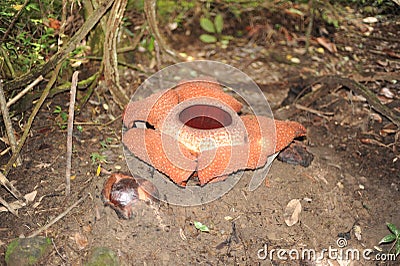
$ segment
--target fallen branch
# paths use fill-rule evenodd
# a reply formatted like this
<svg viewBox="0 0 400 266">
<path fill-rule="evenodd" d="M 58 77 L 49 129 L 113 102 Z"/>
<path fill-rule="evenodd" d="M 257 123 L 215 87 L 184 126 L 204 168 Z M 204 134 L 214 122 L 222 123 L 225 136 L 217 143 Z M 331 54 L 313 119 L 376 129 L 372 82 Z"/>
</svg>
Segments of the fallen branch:
<svg viewBox="0 0 400 266">
<path fill-rule="evenodd" d="M 14 163 L 18 157 L 21 150 L 27 138 L 30 131 L 30 129 L 35 118 L 43 103 L 47 97 L 51 88 L 54 84 L 57 78 L 57 77 L 62 65 L 61 61 L 56 67 L 49 81 L 40 98 L 36 104 L 25 126 L 25 128 L 22 136 L 20 140 L 17 148 L 15 152 L 10 159 L 5 167 L 4 171 L 4 175 L 7 176 Z"/>
<path fill-rule="evenodd" d="M 20 113 L 31 109 L 31 105 L 38 99 L 39 99 L 43 91 L 36 91 L 27 95 L 26 95 L 21 99 L 20 104 L 16 105 L 14 109 L 15 112 Z M 96 72 L 96 73 L 84 80 L 79 81 L 77 87 L 78 90 L 84 89 L 88 90 L 87 87 L 91 88 L 92 86 L 97 85 L 97 81 L 99 76 L 99 72 Z M 71 82 L 69 80 L 58 86 L 51 89 L 47 97 L 48 98 L 52 98 L 56 95 L 63 92 L 70 91 L 71 86 Z M 81 110 L 82 106 L 79 106 L 79 110 Z"/>
<path fill-rule="evenodd" d="M 78 80 L 79 71 L 75 71 L 73 74 L 72 78 L 70 96 L 69 110 L 68 117 L 67 138 L 67 148 L 66 161 L 67 159 L 66 168 L 66 188 L 65 193 L 67 197 L 70 193 L 70 186 L 72 155 L 72 137 L 74 117 L 74 112 L 76 95 L 76 91 Z"/>
<path fill-rule="evenodd" d="M 11 147 L 13 154 L 16 153 L 17 147 L 17 143 L 14 130 L 12 124 L 9 114 L 6 100 L 5 95 L 3 89 L 3 84 L 1 79 L 0 82 L 0 106 L 3 118 L 9 143 Z M 16 160 L 17 164 L 17 165 L 21 165 L 21 159 L 19 155 Z"/>
<path fill-rule="evenodd" d="M 380 102 L 376 95 L 367 88 L 359 83 L 347 78 L 343 78 L 338 76 L 327 76 L 323 82 L 336 84 L 344 86 L 362 96 L 366 98 L 367 101 L 375 111 L 379 112 L 399 127 L 400 127 L 400 117 L 396 114 L 389 108 Z"/>
<path fill-rule="evenodd" d="M 319 98 L 320 98 L 327 94 L 332 90 L 338 87 L 343 86 L 353 91 L 358 94 L 363 96 L 373 109 L 381 114 L 391 121 L 399 127 L 400 127 L 400 117 L 393 111 L 389 108 L 383 104 L 379 100 L 374 93 L 364 86 L 357 82 L 348 78 L 341 77 L 336 75 L 331 76 L 324 76 L 315 80 L 311 81 L 310 78 L 306 84 L 310 84 L 305 88 L 308 88 L 313 85 L 320 83 L 325 84 L 321 88 L 315 91 L 311 92 L 307 94 L 303 97 L 296 101 L 296 104 L 299 104 L 305 107 L 309 106 Z M 286 106 L 279 109 L 275 112 L 275 116 L 279 119 L 285 119 L 294 115 L 299 110 L 293 105 L 289 105 L 291 106 Z"/>
<path fill-rule="evenodd" d="M 21 98 L 35 86 L 44 79 L 42 75 L 41 75 L 36 79 L 23 90 L 20 92 L 14 97 L 7 102 L 7 106 L 8 108 L 15 103 Z"/>
<path fill-rule="evenodd" d="M 7 176 L 3 175 L 0 171 L 0 183 L 13 195 L 16 199 L 21 200 L 23 198 L 22 194 L 18 191 L 6 177 Z"/>
<path fill-rule="evenodd" d="M 19 217 L 18 214 L 15 209 L 11 206 L 0 196 L 0 203 L 6 207 L 8 211 L 9 211 L 16 216 Z"/>
<path fill-rule="evenodd" d="M 81 198 L 69 207 L 63 212 L 56 217 L 47 224 L 33 232 L 27 237 L 29 238 L 34 237 L 46 230 L 51 226 L 68 214 L 70 211 L 86 199 L 90 194 L 89 192 L 87 195 Z"/>
<path fill-rule="evenodd" d="M 333 116 L 335 114 L 332 112 L 323 112 L 307 107 L 303 106 L 299 104 L 295 104 L 295 106 L 297 109 L 305 111 L 316 115 L 322 117 L 326 119 L 329 119 L 329 116 Z"/>
<path fill-rule="evenodd" d="M 357 74 L 353 75 L 350 77 L 348 78 L 352 79 L 357 82 L 370 82 L 382 80 L 389 81 L 395 80 L 400 81 L 400 73 L 388 72 L 373 72 L 375 73 L 371 73 L 371 75 L 365 76 Z"/>
</svg>

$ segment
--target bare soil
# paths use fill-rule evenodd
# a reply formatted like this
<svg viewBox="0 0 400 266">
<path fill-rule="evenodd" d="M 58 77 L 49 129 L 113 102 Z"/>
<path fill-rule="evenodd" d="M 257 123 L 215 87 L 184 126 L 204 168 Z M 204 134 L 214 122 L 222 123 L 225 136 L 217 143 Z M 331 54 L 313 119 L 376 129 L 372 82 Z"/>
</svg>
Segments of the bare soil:
<svg viewBox="0 0 400 266">
<path fill-rule="evenodd" d="M 84 195 L 91 193 L 87 199 L 42 234 L 53 238 L 54 248 L 42 265 L 84 265 L 94 247 L 107 247 L 115 251 L 123 265 L 186 265 L 190 264 L 217 265 L 395 265 L 400 262 L 356 260 L 345 262 L 331 258 L 329 264 L 327 252 L 320 264 L 312 259 L 296 260 L 278 258 L 277 250 L 294 250 L 314 249 L 318 256 L 323 249 L 336 248 L 339 236 L 347 236 L 347 246 L 341 249 L 373 250 L 371 260 L 380 252 L 373 247 L 380 246 L 383 255 L 389 252 L 390 245 L 378 245 L 379 241 L 389 233 L 385 223 L 390 222 L 400 227 L 400 164 L 398 128 L 388 134 L 381 131 L 392 126 L 387 118 L 375 112 L 368 103 L 341 86 L 315 102 L 309 107 L 319 113 L 300 110 L 289 119 L 301 122 L 307 129 L 307 138 L 303 141 L 314 156 L 311 166 L 306 168 L 275 161 L 265 183 L 251 193 L 247 188 L 251 171 L 246 172 L 238 184 L 228 193 L 216 201 L 197 207 L 182 207 L 162 203 L 151 205 L 138 203 L 136 217 L 130 220 L 120 220 L 112 209 L 103 205 L 99 195 L 109 172 L 129 172 L 122 152 L 120 111 L 113 102 L 111 96 L 100 88 L 85 107 L 76 117 L 76 121 L 82 122 L 83 131 L 74 130 L 72 196 L 64 197 L 66 133 L 57 123 L 57 114 L 52 113 L 57 105 L 66 111 L 69 94 L 62 94 L 48 100 L 35 121 L 31 135 L 22 152 L 23 165 L 13 169 L 8 177 L 23 194 L 37 190 L 36 202 L 41 202 L 35 207 L 31 204 L 19 210 L 19 218 L 7 212 L 0 213 L 0 264 L 4 264 L 5 249 L 12 239 L 29 234 L 47 223 Z M 292 78 L 337 74 L 352 78 L 360 77 L 360 73 L 370 74 L 371 80 L 361 82 L 378 95 L 382 101 L 392 102 L 392 109 L 399 111 L 400 83 L 389 80 L 374 80 L 374 73 L 399 73 L 399 42 L 392 39 L 400 34 L 399 17 L 382 17 L 369 36 L 363 35 L 357 26 L 350 23 L 329 34 L 338 49 L 338 53 L 319 53 L 315 50 L 320 47 L 316 42 L 311 42 L 312 54 L 303 54 L 304 42 L 298 40 L 289 45 L 279 33 L 270 41 L 261 33 L 252 39 L 243 37 L 231 42 L 227 49 L 201 43 L 194 34 L 173 33 L 172 46 L 190 56 L 225 62 L 245 72 L 259 84 L 273 109 L 278 109 L 292 87 L 301 86 Z M 299 199 L 302 206 L 299 222 L 290 227 L 285 224 L 284 213 L 287 203 L 293 199 Z M 123 85 L 131 96 L 146 75 L 127 70 L 123 74 Z M 98 162 L 92 163 L 91 156 L 94 152 L 106 156 L 106 162 L 101 163 L 102 173 L 96 177 Z M 194 225 L 195 220 L 209 226 L 210 233 L 198 231 Z M 0 195 L 9 202 L 15 200 L 2 188 Z M 394 93 L 392 99 L 382 94 L 383 87 Z M 291 57 L 299 58 L 299 63 L 290 62 Z M 149 66 L 150 62 L 142 61 L 142 66 Z M 267 253 L 274 249 L 271 258 Z M 362 234 L 357 240 L 356 232 Z M 374 140 L 368 143 L 362 139 Z M 103 148 L 100 142 L 107 142 Z"/>
</svg>

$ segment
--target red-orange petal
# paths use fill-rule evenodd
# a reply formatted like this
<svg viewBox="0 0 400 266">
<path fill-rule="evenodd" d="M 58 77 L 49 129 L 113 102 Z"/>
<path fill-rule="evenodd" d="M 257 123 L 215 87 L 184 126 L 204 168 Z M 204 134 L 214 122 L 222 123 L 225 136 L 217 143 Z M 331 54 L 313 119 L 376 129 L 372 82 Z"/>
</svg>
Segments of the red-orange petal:
<svg viewBox="0 0 400 266">
<path fill-rule="evenodd" d="M 156 169 L 170 177 L 173 181 L 179 185 L 183 185 L 196 169 L 197 163 L 193 160 L 194 156 L 183 146 L 177 144 L 179 143 L 170 136 L 163 134 L 155 130 L 136 128 L 132 128 L 123 135 L 123 142 L 132 153 L 140 159 L 156 168 Z"/>
<path fill-rule="evenodd" d="M 264 165 L 267 161 L 267 157 L 273 154 L 276 142 L 276 138 L 274 120 L 270 118 L 263 116 L 246 115 L 244 116 L 240 116 L 246 128 L 248 136 L 249 146 L 249 156 L 248 165 L 247 165 L 249 169 L 255 169 Z"/>
<path fill-rule="evenodd" d="M 211 82 L 193 81 L 189 81 L 178 86 L 175 90 L 179 96 L 179 102 L 182 102 L 188 99 L 194 98 L 205 97 L 213 98 L 219 100 L 232 108 L 235 112 L 239 112 L 242 108 L 242 104 L 229 94 L 225 93 L 219 85 L 215 83 Z"/>
<path fill-rule="evenodd" d="M 123 122 L 126 127 L 131 128 L 135 121 L 145 121 L 156 127 L 163 121 L 173 107 L 178 104 L 178 96 L 175 91 L 171 90 L 167 90 L 152 94 L 152 95 L 142 100 L 137 101 L 129 103 L 127 107 L 125 108 L 123 116 Z"/>
<path fill-rule="evenodd" d="M 223 180 L 222 176 L 226 176 L 228 175 L 247 168 L 247 165 L 249 153 L 249 147 L 246 143 L 242 145 L 232 146 L 223 146 L 216 148 L 218 149 L 202 151 L 198 159 L 198 177 L 201 185 L 204 185 L 212 180 L 217 181 L 214 179 L 218 178 L 218 180 Z"/>
<path fill-rule="evenodd" d="M 275 120 L 277 143 L 275 150 L 275 152 L 276 152 L 280 151 L 286 147 L 296 138 L 300 137 L 305 136 L 307 132 L 305 127 L 299 123 L 294 121 L 283 121 Z"/>
</svg>

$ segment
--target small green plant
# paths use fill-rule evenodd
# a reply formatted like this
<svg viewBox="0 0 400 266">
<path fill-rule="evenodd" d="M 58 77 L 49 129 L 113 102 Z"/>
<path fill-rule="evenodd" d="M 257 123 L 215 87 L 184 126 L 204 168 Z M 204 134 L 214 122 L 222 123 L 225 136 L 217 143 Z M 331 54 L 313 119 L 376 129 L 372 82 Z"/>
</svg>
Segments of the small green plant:
<svg viewBox="0 0 400 266">
<path fill-rule="evenodd" d="M 201 231 L 202 232 L 210 232 L 209 228 L 205 225 L 200 222 L 196 221 L 194 223 L 195 228 Z"/>
<path fill-rule="evenodd" d="M 400 253 L 400 231 L 394 224 L 388 223 L 387 222 L 387 226 L 391 233 L 391 234 L 385 236 L 379 243 L 380 244 L 386 244 L 393 243 L 391 249 L 390 247 L 390 251 L 394 251 L 394 253 L 397 257 Z"/>
<path fill-rule="evenodd" d="M 215 43 L 218 41 L 222 44 L 223 48 L 226 48 L 229 43 L 229 41 L 234 37 L 230 36 L 222 35 L 222 31 L 224 26 L 224 23 L 223 18 L 221 14 L 217 14 L 214 19 L 214 21 L 213 21 L 208 18 L 202 17 L 200 20 L 200 24 L 201 28 L 207 32 L 207 34 L 201 34 L 199 38 L 202 42 L 207 43 Z"/>
<path fill-rule="evenodd" d="M 143 38 L 141 42 L 140 41 L 139 49 L 141 50 L 138 50 L 143 52 L 146 51 L 150 53 L 152 53 L 153 52 L 155 48 L 154 43 L 155 40 L 153 36 L 151 34 L 151 36 Z"/>
<path fill-rule="evenodd" d="M 106 156 L 104 155 L 100 155 L 100 154 L 96 152 L 92 152 L 90 156 L 92 163 L 93 164 L 100 163 L 98 164 L 102 163 L 106 163 L 107 162 L 106 160 Z"/>
<path fill-rule="evenodd" d="M 41 5 L 37 3 L 29 3 L 25 6 L 19 3 L 22 1 L 10 0 L 5 1 L 0 1 L 0 36 L 3 36 L 12 23 L 13 17 L 19 12 L 21 12 L 17 20 L 12 28 L 8 33 L 0 46 L 7 54 L 0 57 L 5 57 L 12 63 L 12 69 L 6 71 L 2 73 L 5 77 L 12 78 L 27 72 L 37 65 L 42 64 L 46 62 L 46 58 L 57 51 L 57 37 L 54 29 L 49 26 L 47 22 L 43 17 L 57 19 L 58 15 L 57 13 L 61 11 L 60 4 L 56 4 L 57 1 L 49 1 L 47 0 L 41 1 Z M 40 6 L 47 6 L 45 14 Z"/>
<path fill-rule="evenodd" d="M 65 129 L 67 127 L 68 115 L 66 112 L 64 112 L 60 106 L 56 106 L 54 111 L 52 112 L 55 114 L 57 114 L 57 116 L 55 120 L 57 124 L 60 128 L 61 129 Z"/>
<path fill-rule="evenodd" d="M 100 142 L 101 147 L 103 150 L 108 148 L 108 146 L 112 143 L 114 139 L 110 137 L 106 138 L 105 140 L 101 141 Z"/>
</svg>

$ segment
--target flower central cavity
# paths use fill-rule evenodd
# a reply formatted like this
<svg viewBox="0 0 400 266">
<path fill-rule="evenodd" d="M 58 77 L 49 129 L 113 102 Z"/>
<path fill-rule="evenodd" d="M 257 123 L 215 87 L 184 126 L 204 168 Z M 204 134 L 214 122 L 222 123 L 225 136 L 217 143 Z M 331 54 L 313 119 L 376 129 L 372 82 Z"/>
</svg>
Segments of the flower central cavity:
<svg viewBox="0 0 400 266">
<path fill-rule="evenodd" d="M 202 130 L 208 130 L 221 128 L 229 126 L 232 122 L 232 118 L 230 114 L 218 107 L 209 105 L 204 105 L 200 104 L 198 105 L 193 105 L 185 109 L 179 114 L 179 118 L 182 123 L 189 127 Z"/>
</svg>

